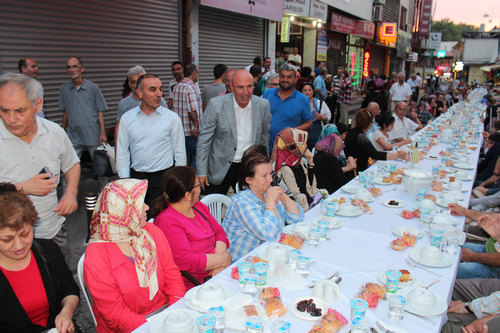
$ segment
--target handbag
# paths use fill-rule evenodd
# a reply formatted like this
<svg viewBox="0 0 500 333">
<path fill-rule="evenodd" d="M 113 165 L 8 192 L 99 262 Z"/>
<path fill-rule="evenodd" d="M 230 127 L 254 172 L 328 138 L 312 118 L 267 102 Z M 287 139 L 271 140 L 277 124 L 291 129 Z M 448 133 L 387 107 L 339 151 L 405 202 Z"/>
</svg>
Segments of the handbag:
<svg viewBox="0 0 500 333">
<path fill-rule="evenodd" d="M 113 171 L 108 153 L 105 147 L 101 146 L 95 150 L 93 157 L 93 175 L 96 177 L 109 177 L 113 175 Z"/>
</svg>

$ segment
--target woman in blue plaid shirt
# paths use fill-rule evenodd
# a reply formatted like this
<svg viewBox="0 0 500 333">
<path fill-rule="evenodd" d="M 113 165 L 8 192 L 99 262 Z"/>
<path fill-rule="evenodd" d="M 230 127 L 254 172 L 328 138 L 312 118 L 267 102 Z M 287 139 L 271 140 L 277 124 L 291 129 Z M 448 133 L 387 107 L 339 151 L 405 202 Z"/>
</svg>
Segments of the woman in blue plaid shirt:
<svg viewBox="0 0 500 333">
<path fill-rule="evenodd" d="M 272 177 L 272 171 L 270 159 L 268 156 L 255 152 L 244 156 L 240 168 L 239 185 L 247 189 L 233 195 L 231 204 L 227 212 L 224 222 L 224 227 L 231 245 L 230 252 L 234 262 L 264 242 L 276 240 L 285 224 L 290 224 L 302 221 L 304 217 L 303 210 L 298 204 L 288 197 L 280 187 L 271 187 Z"/>
</svg>

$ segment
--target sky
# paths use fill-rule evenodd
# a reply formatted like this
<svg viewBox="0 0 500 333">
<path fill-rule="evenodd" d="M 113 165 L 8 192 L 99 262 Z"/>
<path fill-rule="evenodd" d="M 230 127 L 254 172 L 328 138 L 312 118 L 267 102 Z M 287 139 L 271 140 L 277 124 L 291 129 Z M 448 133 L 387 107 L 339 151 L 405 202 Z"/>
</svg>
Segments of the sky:
<svg viewBox="0 0 500 333">
<path fill-rule="evenodd" d="M 500 27 L 500 0 L 432 0 L 435 6 L 435 10 L 433 20 L 440 20 L 447 17 L 456 23 L 465 23 L 474 25 L 479 27 L 481 23 L 485 24 L 486 31 L 491 30 L 495 26 Z M 490 17 L 483 17 L 486 13 Z"/>
</svg>

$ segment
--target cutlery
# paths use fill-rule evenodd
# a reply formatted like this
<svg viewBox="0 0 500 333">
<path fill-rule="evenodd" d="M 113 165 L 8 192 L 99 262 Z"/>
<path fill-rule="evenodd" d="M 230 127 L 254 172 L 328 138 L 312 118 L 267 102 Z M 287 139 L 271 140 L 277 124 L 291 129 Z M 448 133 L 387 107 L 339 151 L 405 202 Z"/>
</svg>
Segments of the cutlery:
<svg viewBox="0 0 500 333">
<path fill-rule="evenodd" d="M 438 279 L 437 279 L 433 281 L 428 285 L 423 287 L 427 289 L 429 288 L 433 285 L 441 281 Z"/>
<path fill-rule="evenodd" d="M 339 273 L 341 272 L 337 271 L 334 273 L 329 277 L 325 279 L 330 280 L 331 280 L 331 279 L 339 276 L 341 274 Z M 312 282 L 314 283 L 320 281 L 318 280 L 313 280 Z"/>
<path fill-rule="evenodd" d="M 424 316 L 418 315 L 414 313 L 410 312 L 407 310 L 405 310 L 405 312 L 417 317 L 429 323 L 429 324 L 436 325 L 436 323 L 430 319 Z"/>
<path fill-rule="evenodd" d="M 409 261 L 409 259 L 405 259 L 406 263 L 411 267 L 414 268 L 418 268 L 428 272 L 435 275 L 439 277 L 441 277 L 443 276 L 431 270 L 414 264 Z"/>
</svg>

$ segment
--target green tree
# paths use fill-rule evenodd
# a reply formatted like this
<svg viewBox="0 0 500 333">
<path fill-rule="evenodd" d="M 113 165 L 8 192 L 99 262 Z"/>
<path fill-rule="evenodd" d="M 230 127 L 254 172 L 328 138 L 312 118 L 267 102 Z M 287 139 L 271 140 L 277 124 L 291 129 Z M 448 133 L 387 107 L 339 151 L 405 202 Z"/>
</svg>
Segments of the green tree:
<svg viewBox="0 0 500 333">
<path fill-rule="evenodd" d="M 473 25 L 462 23 L 457 24 L 452 21 L 448 18 L 444 18 L 444 19 L 436 21 L 432 21 L 431 30 L 433 32 L 442 32 L 442 41 L 457 41 L 461 40 L 463 31 L 464 32 L 478 31 L 479 29 Z"/>
</svg>

